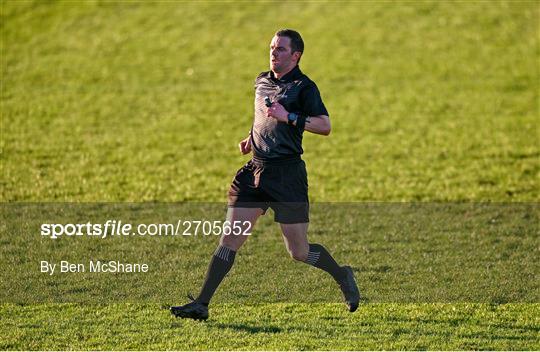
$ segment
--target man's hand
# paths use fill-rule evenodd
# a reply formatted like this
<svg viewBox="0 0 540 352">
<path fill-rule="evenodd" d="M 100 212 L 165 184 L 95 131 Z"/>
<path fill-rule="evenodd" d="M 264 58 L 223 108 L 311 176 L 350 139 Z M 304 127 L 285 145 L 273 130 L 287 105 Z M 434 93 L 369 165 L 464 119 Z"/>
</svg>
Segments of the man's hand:
<svg viewBox="0 0 540 352">
<path fill-rule="evenodd" d="M 252 150 L 252 148 L 250 136 L 248 136 L 238 144 L 240 151 L 243 155 L 250 153 Z"/>
<path fill-rule="evenodd" d="M 268 117 L 275 118 L 277 121 L 287 123 L 288 121 L 288 112 L 281 104 L 276 101 L 272 103 L 271 107 L 266 107 L 266 114 Z"/>
</svg>

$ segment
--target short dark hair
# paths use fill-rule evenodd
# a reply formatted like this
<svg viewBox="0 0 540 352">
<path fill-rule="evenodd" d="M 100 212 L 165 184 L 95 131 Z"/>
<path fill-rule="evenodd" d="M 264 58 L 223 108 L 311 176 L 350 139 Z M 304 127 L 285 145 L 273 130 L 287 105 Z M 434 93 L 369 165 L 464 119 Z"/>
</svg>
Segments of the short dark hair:
<svg viewBox="0 0 540 352">
<path fill-rule="evenodd" d="M 297 51 L 303 53 L 304 49 L 304 44 L 303 40 L 301 36 L 297 31 L 290 29 L 283 29 L 276 32 L 275 35 L 279 37 L 288 37 L 290 40 L 291 52 L 293 53 Z"/>
</svg>

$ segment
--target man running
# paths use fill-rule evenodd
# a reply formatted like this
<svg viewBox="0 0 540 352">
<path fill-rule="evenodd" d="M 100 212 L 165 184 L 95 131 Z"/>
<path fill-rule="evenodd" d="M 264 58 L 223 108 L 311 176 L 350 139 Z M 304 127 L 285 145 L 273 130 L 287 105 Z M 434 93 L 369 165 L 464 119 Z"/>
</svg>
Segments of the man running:
<svg viewBox="0 0 540 352">
<path fill-rule="evenodd" d="M 252 159 L 237 172 L 229 191 L 227 219 L 232 224 L 242 224 L 242 233 L 250 232 L 259 217 L 269 208 L 273 208 L 275 221 L 279 223 L 287 249 L 292 258 L 328 272 L 339 285 L 350 312 L 354 312 L 358 307 L 360 296 L 351 267 L 338 265 L 326 248 L 319 244 L 308 242 L 307 235 L 309 219 L 309 208 L 307 174 L 304 161 L 300 157 L 302 153 L 302 136 L 304 131 L 327 136 L 331 129 L 329 116 L 315 83 L 302 73 L 298 65 L 304 50 L 304 43 L 299 33 L 288 28 L 277 32 L 272 39 L 270 46 L 270 71 L 261 73 L 255 80 L 255 107 L 254 122 L 248 137 L 238 143 L 242 154 L 254 153 Z M 223 235 L 211 260 L 203 286 L 197 298 L 188 297 L 193 301 L 185 305 L 170 307 L 171 313 L 177 317 L 204 320 L 208 318 L 208 305 L 217 288 L 233 265 L 236 253 L 249 236 L 229 234 Z"/>
</svg>

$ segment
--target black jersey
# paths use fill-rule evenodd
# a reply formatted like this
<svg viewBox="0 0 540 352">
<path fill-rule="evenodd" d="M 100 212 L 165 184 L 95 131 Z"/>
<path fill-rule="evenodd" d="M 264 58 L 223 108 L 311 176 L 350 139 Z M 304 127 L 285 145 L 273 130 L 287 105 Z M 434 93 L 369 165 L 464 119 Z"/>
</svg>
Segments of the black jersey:
<svg viewBox="0 0 540 352">
<path fill-rule="evenodd" d="M 254 122 L 251 133 L 251 140 L 254 157 L 264 160 L 277 160 L 298 157 L 303 153 L 302 144 L 303 131 L 299 128 L 266 116 L 265 111 L 265 97 L 268 96 L 272 102 L 277 101 L 288 111 L 307 116 L 328 115 L 316 84 L 300 71 L 297 65 L 295 68 L 280 79 L 276 79 L 272 71 L 263 72 L 255 79 L 255 105 Z"/>
</svg>

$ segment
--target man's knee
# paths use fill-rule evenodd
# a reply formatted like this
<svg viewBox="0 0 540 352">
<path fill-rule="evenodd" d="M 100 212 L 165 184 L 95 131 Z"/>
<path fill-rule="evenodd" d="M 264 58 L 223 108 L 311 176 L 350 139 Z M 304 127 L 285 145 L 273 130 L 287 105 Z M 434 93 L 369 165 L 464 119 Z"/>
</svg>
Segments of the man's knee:
<svg viewBox="0 0 540 352">
<path fill-rule="evenodd" d="M 308 255 L 308 251 L 297 249 L 289 249 L 289 253 L 292 259 L 303 262 L 307 260 Z"/>
</svg>

